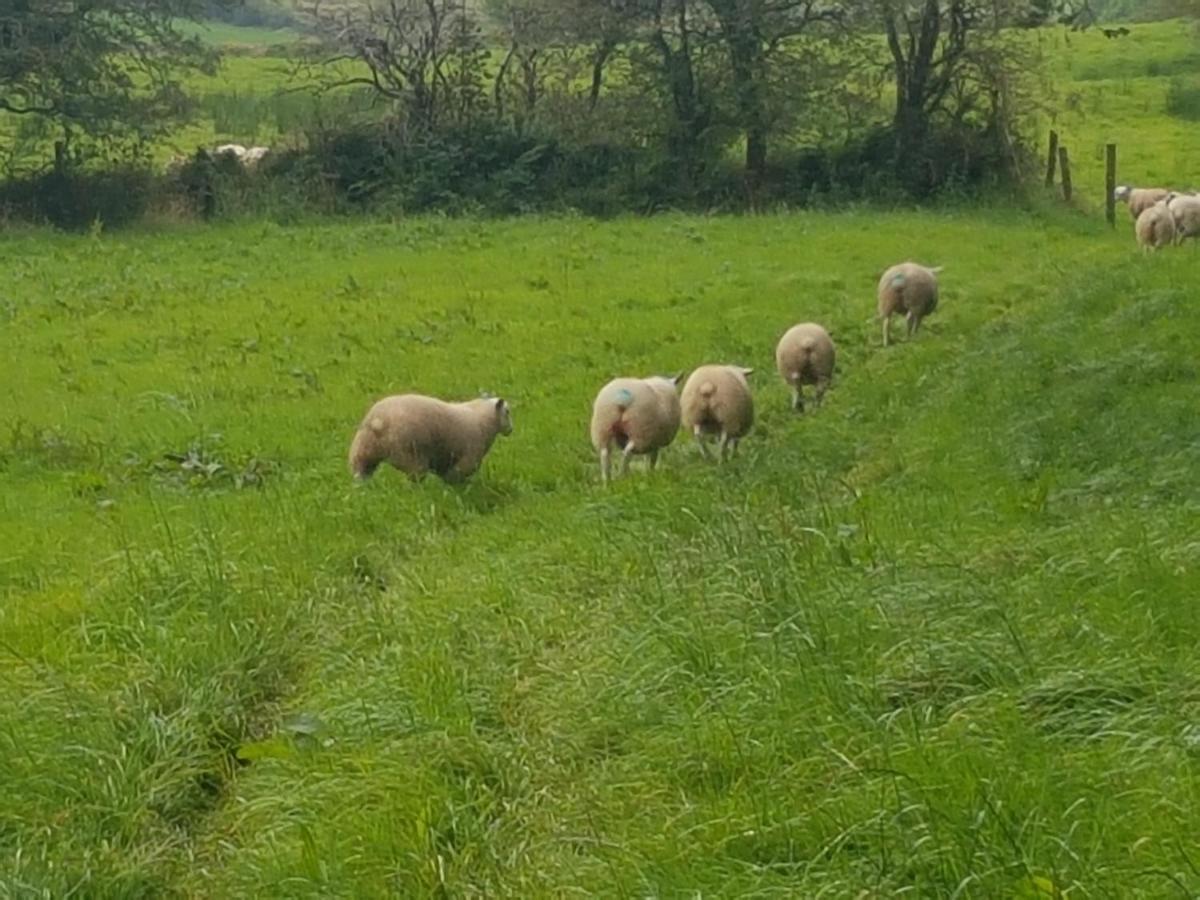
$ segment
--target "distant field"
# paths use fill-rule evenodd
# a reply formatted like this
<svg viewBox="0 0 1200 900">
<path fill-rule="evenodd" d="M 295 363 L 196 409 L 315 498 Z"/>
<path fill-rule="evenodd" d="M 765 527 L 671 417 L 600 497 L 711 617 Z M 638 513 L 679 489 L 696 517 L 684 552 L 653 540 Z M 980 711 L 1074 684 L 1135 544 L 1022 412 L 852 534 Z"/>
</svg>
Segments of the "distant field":
<svg viewBox="0 0 1200 900">
<path fill-rule="evenodd" d="M 300 32 L 289 28 L 261 28 L 236 26 L 214 21 L 200 23 L 183 22 L 182 28 L 189 33 L 198 35 L 211 44 L 235 52 L 248 49 L 256 49 L 263 50 L 274 47 L 281 47 L 299 40 Z"/>
<path fill-rule="evenodd" d="M 1094 29 L 1080 35 L 1058 31 L 1045 33 L 1046 50 L 1056 62 L 1053 68 L 1059 114 L 1053 125 L 1072 152 L 1075 182 L 1081 187 L 1084 202 L 1101 208 L 1104 194 L 1104 144 L 1117 142 L 1119 180 L 1137 185 L 1200 188 L 1200 145 L 1195 139 L 1200 113 L 1200 37 L 1191 24 L 1178 21 L 1131 26 L 1132 34 L 1112 41 Z"/>
<path fill-rule="evenodd" d="M 96 238 L 8 234 L 0 352 L 8 362 L 0 434 L 0 789 L 0 895 L 116 896 L 667 896 L 1177 897 L 1200 891 L 1194 835 L 1200 831 L 1200 560 L 1195 403 L 1200 347 L 1189 250 L 1140 258 L 1127 237 L 1071 214 L 973 209 L 966 213 L 484 222 L 423 219 L 396 224 L 248 225 Z M 760 421 L 737 463 L 716 470 L 682 436 L 658 471 L 600 489 L 585 430 L 593 393 L 611 375 L 686 370 L 709 359 L 754 365 Z M 460 398 L 494 390 L 512 400 L 516 425 L 470 486 L 409 485 L 389 470 L 361 489 L 351 485 L 343 456 L 359 416 L 375 396 L 414 389 Z M 884 265 L 908 256 L 946 265 L 943 303 L 918 341 L 881 351 L 872 317 L 874 282 Z M 796 419 L 772 367 L 773 342 L 785 327 L 804 318 L 826 322 L 840 345 L 840 374 L 824 409 Z"/>
</svg>

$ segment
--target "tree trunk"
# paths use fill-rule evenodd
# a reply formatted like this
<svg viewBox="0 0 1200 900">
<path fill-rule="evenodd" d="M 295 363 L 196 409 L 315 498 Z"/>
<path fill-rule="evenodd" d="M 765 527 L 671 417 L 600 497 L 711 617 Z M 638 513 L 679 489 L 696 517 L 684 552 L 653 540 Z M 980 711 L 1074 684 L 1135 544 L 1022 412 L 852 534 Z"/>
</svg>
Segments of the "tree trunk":
<svg viewBox="0 0 1200 900">
<path fill-rule="evenodd" d="M 603 85 L 604 71 L 606 65 L 615 48 L 615 44 L 610 39 L 606 39 L 596 46 L 592 58 L 592 67 L 589 94 L 589 109 L 594 111 L 598 104 Z"/>
<path fill-rule="evenodd" d="M 719 20 L 728 53 L 739 122 L 746 140 L 745 171 L 748 192 L 752 203 L 765 175 L 767 163 L 769 130 L 768 116 L 763 95 L 764 52 L 755 21 L 738 2 L 712 3 Z"/>
</svg>

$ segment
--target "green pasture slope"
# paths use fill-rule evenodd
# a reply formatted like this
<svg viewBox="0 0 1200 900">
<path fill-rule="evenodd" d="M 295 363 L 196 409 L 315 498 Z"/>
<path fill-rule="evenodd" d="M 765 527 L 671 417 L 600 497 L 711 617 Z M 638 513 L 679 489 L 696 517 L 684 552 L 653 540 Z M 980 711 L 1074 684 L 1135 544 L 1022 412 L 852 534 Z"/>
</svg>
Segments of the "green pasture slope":
<svg viewBox="0 0 1200 900">
<path fill-rule="evenodd" d="M 696 896 L 1187 897 L 1200 890 L 1200 612 L 1195 251 L 1139 257 L 1127 236 L 1075 215 L 973 210 L 705 219 L 458 221 L 211 228 L 91 238 L 9 234 L 0 344 L 5 366 L 0 452 L 0 896 Z M 759 423 L 738 461 L 718 470 L 681 437 L 657 471 L 601 489 L 585 432 L 593 395 L 610 375 L 683 370 L 710 359 L 755 365 Z M 343 459 L 356 422 L 373 397 L 414 388 L 454 397 L 491 389 L 512 400 L 516 427 L 469 486 L 410 485 L 390 469 L 356 488 Z M 946 265 L 943 304 L 918 340 L 881 350 L 872 316 L 874 279 L 886 264 L 909 256 Z M 828 324 L 840 347 L 837 383 L 820 412 L 796 418 L 772 366 L 773 342 L 786 326 L 810 318 Z"/>
</svg>

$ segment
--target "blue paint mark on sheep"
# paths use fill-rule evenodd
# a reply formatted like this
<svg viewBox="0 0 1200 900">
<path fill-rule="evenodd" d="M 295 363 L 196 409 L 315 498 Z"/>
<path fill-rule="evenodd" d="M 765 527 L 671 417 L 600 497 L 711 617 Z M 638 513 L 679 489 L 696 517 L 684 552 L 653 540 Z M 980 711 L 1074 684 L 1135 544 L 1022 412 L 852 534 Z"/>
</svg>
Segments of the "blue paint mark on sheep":
<svg viewBox="0 0 1200 900">
<path fill-rule="evenodd" d="M 634 399 L 633 393 L 629 390 L 625 388 L 621 388 L 616 393 L 614 398 L 617 405 L 623 408 L 627 408 L 631 405 Z"/>
</svg>

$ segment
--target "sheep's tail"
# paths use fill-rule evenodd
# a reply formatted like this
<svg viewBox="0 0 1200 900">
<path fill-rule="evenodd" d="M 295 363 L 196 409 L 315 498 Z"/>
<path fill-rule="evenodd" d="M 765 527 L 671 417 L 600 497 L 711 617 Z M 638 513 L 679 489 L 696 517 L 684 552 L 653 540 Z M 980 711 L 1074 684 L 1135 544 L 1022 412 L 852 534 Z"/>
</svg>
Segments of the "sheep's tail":
<svg viewBox="0 0 1200 900">
<path fill-rule="evenodd" d="M 634 394 L 629 390 L 625 388 L 621 388 L 615 394 L 613 398 L 614 405 L 623 413 L 630 408 L 634 400 Z"/>
<path fill-rule="evenodd" d="M 699 392 L 700 396 L 706 399 L 711 399 L 716 392 L 716 385 L 711 381 L 707 381 L 700 387 Z"/>
</svg>

